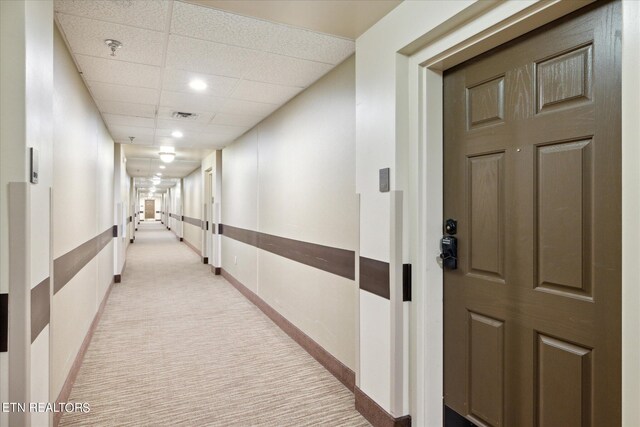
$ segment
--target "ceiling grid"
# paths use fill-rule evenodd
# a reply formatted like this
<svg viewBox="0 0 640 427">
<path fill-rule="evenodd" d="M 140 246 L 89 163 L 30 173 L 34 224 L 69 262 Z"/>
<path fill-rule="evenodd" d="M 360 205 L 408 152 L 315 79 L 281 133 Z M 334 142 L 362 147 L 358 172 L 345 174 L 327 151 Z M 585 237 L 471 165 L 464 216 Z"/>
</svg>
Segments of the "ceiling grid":
<svg viewBox="0 0 640 427">
<path fill-rule="evenodd" d="M 115 0 L 109 1 L 55 0 L 56 22 L 83 78 L 115 142 L 126 144 L 127 170 L 131 176 L 148 177 L 157 172 L 160 161 L 157 154 L 161 145 L 175 147 L 177 159 L 167 167 L 165 177 L 182 177 L 198 167 L 200 158 L 213 150 L 222 148 L 244 133 L 355 52 L 355 42 L 351 39 L 263 19 L 178 0 Z M 112 57 L 104 39 L 119 40 L 123 45 Z M 172 115 L 175 110 L 198 114 L 196 119 L 175 119 Z M 389 0 L 385 10 L 376 11 L 379 16 L 371 18 L 374 22 L 398 4 L 400 0 Z M 194 79 L 202 80 L 208 86 L 201 93 L 188 86 Z M 361 11 L 362 3 L 376 3 L 379 10 L 380 1 L 350 2 Z M 171 132 L 182 131 L 183 138 L 172 137 Z M 131 146 L 130 137 L 135 137 Z"/>
</svg>

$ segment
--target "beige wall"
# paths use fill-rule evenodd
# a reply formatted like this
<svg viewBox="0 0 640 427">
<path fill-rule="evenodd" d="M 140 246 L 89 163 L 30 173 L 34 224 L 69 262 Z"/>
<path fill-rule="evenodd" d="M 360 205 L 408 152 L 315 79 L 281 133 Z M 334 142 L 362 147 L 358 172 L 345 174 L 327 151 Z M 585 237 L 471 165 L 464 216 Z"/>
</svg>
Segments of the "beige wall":
<svg viewBox="0 0 640 427">
<path fill-rule="evenodd" d="M 202 219 L 202 179 L 201 168 L 198 168 L 190 174 L 183 178 L 183 184 L 184 194 L 183 207 L 184 211 L 183 215 L 189 217 L 197 219 Z M 201 252 L 202 248 L 202 238 L 203 236 L 201 227 L 196 226 L 184 221 L 183 228 L 184 240 Z"/>
<path fill-rule="evenodd" d="M 357 210 L 354 166 L 355 160 L 355 89 L 354 85 L 355 59 L 351 57 L 279 110 L 222 151 L 222 223 L 287 238 L 350 250 L 357 249 Z M 269 304 L 346 365 L 355 369 L 355 305 L 357 293 L 355 282 L 255 248 L 222 236 L 222 267 L 256 293 Z"/>
<path fill-rule="evenodd" d="M 56 29 L 54 39 L 54 126 L 53 257 L 57 258 L 111 227 L 114 223 L 114 144 L 75 66 L 60 34 Z M 73 362 L 114 274 L 114 257 L 112 241 L 53 297 L 51 311 L 51 395 L 53 399 L 57 397 Z"/>
</svg>

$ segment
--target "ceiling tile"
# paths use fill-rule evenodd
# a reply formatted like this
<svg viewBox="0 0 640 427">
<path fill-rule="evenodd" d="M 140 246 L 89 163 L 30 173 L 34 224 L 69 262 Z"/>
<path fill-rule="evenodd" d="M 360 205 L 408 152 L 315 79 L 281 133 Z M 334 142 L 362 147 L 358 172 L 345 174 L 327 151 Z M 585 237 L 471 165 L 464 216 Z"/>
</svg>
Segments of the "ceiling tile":
<svg viewBox="0 0 640 427">
<path fill-rule="evenodd" d="M 259 82 L 245 80 L 241 81 L 231 97 L 237 99 L 268 103 L 283 104 L 302 90 L 301 88 L 297 87 L 285 86 Z"/>
<path fill-rule="evenodd" d="M 163 90 L 188 93 L 196 95 L 217 96 L 227 96 L 231 93 L 238 83 L 239 79 L 233 78 L 192 72 L 176 69 L 166 69 L 163 80 Z M 201 92 L 197 92 L 189 87 L 189 83 L 195 79 L 202 80 L 207 84 L 207 88 Z"/>
<path fill-rule="evenodd" d="M 109 114 L 102 114 L 105 120 L 109 126 L 131 126 L 138 127 L 155 128 L 155 119 L 151 118 L 135 117 L 123 115 Z"/>
<path fill-rule="evenodd" d="M 155 131 L 153 128 L 139 127 L 130 126 L 114 125 L 110 125 L 109 128 L 112 134 L 120 136 L 125 136 L 127 137 L 132 136 L 143 139 L 145 137 L 153 137 Z"/>
<path fill-rule="evenodd" d="M 225 136 L 231 136 L 236 137 L 246 132 L 249 128 L 245 126 L 231 126 L 215 124 L 210 124 L 207 128 L 207 133 L 212 135 Z"/>
<path fill-rule="evenodd" d="M 167 67 L 175 68 L 209 74 L 239 78 L 255 63 L 258 52 L 253 50 L 185 37 L 170 35 L 167 56 Z"/>
<path fill-rule="evenodd" d="M 162 0 L 139 0 L 101 1 L 73 0 L 55 0 L 54 5 L 55 11 L 116 23 L 124 24 L 147 29 L 157 30 L 161 31 L 165 29 L 170 2 Z"/>
<path fill-rule="evenodd" d="M 117 61 L 77 54 L 76 59 L 85 79 L 89 81 L 93 81 L 149 88 L 159 89 L 160 85 L 160 68 L 158 67 L 140 64 L 135 64 L 122 61 Z"/>
<path fill-rule="evenodd" d="M 74 16 L 59 13 L 58 18 L 72 51 L 76 53 L 105 58 L 111 60 L 124 61 L 161 66 L 164 45 L 164 33 Z M 111 57 L 111 49 L 105 44 L 104 39 L 114 39 L 121 42 L 124 46 L 116 51 L 116 55 Z"/>
<path fill-rule="evenodd" d="M 159 90 L 155 89 L 135 87 L 89 81 L 88 84 L 92 93 L 97 100 L 101 100 L 136 103 L 147 104 L 155 104 L 158 102 L 159 94 Z"/>
<path fill-rule="evenodd" d="M 263 120 L 264 116 L 245 115 L 237 114 L 233 114 L 217 113 L 211 123 L 214 124 L 226 125 L 247 127 L 251 127 Z"/>
<path fill-rule="evenodd" d="M 168 135 L 174 130 L 179 130 L 183 132 L 187 131 L 192 132 L 204 132 L 208 125 L 208 121 L 204 120 L 200 121 L 182 120 L 174 119 L 168 119 L 162 118 L 160 114 L 157 123 L 158 135 L 166 133 Z M 164 132 L 164 131 L 168 131 L 168 133 Z"/>
<path fill-rule="evenodd" d="M 289 86 L 307 87 L 334 67 L 332 65 L 268 53 L 264 53 L 257 65 L 251 68 L 245 77 L 250 80 L 258 81 Z"/>
<path fill-rule="evenodd" d="M 355 52 L 355 43 L 354 41 L 293 27 L 280 26 L 279 31 L 274 41 L 266 51 L 279 54 L 336 65 Z"/>
<path fill-rule="evenodd" d="M 188 112 L 200 111 L 217 112 L 226 100 L 225 98 L 208 96 L 207 95 L 181 92 L 173 92 L 163 91 L 161 97 L 160 105 L 163 107 L 172 107 L 176 110 Z"/>
<path fill-rule="evenodd" d="M 240 100 L 229 99 L 222 107 L 220 110 L 221 113 L 238 114 L 242 115 L 243 114 L 259 116 L 266 116 L 277 109 L 280 105 L 276 104 L 262 103 Z"/>
<path fill-rule="evenodd" d="M 96 102 L 100 111 L 104 113 L 151 118 L 155 117 L 155 105 L 127 103 L 112 101 L 106 101 L 98 100 Z"/>
<path fill-rule="evenodd" d="M 134 146 L 142 147 L 153 146 L 153 137 L 136 137 L 133 143 L 130 141 L 129 136 L 125 135 L 112 134 L 115 142 L 120 143 L 127 146 L 133 145 Z"/>
<path fill-rule="evenodd" d="M 266 21 L 247 17 L 210 8 L 205 8 L 180 2 L 175 2 L 173 10 L 173 16 L 171 26 L 171 33 L 232 45 L 262 50 L 267 47 L 278 32 L 279 25 Z"/>
</svg>

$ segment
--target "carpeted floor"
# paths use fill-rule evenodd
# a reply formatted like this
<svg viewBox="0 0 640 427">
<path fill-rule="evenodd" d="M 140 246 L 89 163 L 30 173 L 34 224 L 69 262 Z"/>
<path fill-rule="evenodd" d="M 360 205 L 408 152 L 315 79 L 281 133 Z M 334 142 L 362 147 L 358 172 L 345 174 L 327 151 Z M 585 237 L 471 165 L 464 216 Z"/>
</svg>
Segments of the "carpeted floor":
<svg viewBox="0 0 640 427">
<path fill-rule="evenodd" d="M 196 254 L 160 224 L 141 224 L 134 244 L 128 249 L 126 270 L 121 283 L 114 286 L 71 393 L 70 402 L 90 402 L 90 413 L 67 413 L 62 418 L 60 426 L 368 426 L 367 422 L 354 408 L 354 395 L 220 276 L 214 276 L 207 265 L 203 265 Z"/>
</svg>

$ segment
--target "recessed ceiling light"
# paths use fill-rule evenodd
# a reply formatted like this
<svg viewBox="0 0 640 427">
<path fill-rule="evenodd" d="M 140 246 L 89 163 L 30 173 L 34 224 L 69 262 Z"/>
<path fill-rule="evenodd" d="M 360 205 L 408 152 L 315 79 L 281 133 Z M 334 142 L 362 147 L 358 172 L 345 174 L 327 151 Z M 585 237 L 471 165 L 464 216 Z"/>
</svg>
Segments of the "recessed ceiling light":
<svg viewBox="0 0 640 427">
<path fill-rule="evenodd" d="M 159 172 L 155 174 L 158 176 L 162 176 L 162 173 Z"/>
<path fill-rule="evenodd" d="M 201 91 L 207 88 L 207 84 L 203 81 L 198 79 L 193 79 L 195 80 L 191 80 L 191 81 L 189 84 L 190 87 L 195 90 Z"/>
<path fill-rule="evenodd" d="M 171 135 L 176 138 L 181 138 L 183 137 L 183 133 L 181 131 L 177 130 L 176 130 L 172 132 Z"/>
<path fill-rule="evenodd" d="M 164 165 L 160 165 L 159 167 L 160 169 L 164 169 L 167 167 Z"/>
</svg>

